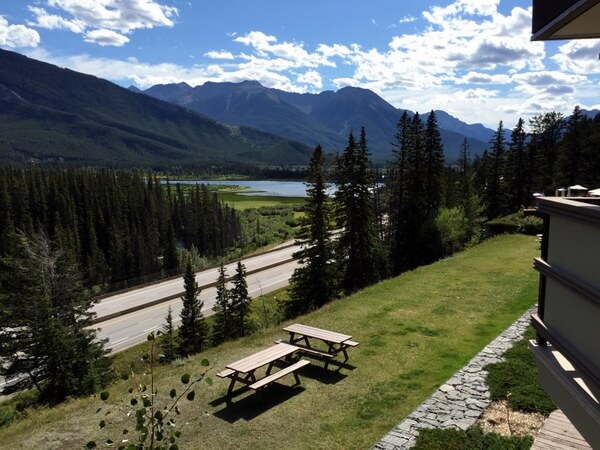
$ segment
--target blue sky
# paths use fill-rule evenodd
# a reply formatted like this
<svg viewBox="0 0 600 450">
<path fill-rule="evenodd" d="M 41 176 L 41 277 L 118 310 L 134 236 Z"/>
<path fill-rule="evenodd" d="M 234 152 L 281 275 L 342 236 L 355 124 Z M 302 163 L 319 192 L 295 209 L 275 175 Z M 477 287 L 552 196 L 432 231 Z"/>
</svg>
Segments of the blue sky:
<svg viewBox="0 0 600 450">
<path fill-rule="evenodd" d="M 585 109 L 600 108 L 600 40 L 530 42 L 531 24 L 531 0 L 441 0 L 428 2 L 388 0 L 305 0 L 301 2 L 256 0 L 185 1 L 179 0 L 2 0 L 0 7 L 0 47 L 55 64 L 108 79 L 124 86 L 135 85 L 143 89 L 155 84 L 184 81 L 193 86 L 209 81 L 228 81 L 257 80 L 266 86 L 297 92 L 320 92 L 350 85 L 372 89 L 395 106 L 421 112 L 442 109 L 469 123 L 481 123 L 495 129 L 502 119 L 506 128 L 512 128 L 520 117 L 527 118 L 553 110 L 569 114 L 577 103 Z"/>
</svg>

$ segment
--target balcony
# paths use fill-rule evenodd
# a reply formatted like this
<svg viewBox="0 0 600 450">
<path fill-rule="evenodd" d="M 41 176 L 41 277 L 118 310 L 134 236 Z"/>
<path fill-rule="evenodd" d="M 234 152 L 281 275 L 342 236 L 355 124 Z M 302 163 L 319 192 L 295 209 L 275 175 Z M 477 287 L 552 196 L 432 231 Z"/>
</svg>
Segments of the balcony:
<svg viewBox="0 0 600 450">
<path fill-rule="evenodd" d="M 598 346 L 600 337 L 600 199 L 580 198 L 538 197 L 538 207 L 535 213 L 544 219 L 544 228 L 541 257 L 534 260 L 534 268 L 540 273 L 538 307 L 538 313 L 532 316 L 532 324 L 538 335 L 537 340 L 530 343 L 530 348 L 536 358 L 539 374 L 539 382 L 593 448 L 600 448 L 600 351 Z"/>
</svg>

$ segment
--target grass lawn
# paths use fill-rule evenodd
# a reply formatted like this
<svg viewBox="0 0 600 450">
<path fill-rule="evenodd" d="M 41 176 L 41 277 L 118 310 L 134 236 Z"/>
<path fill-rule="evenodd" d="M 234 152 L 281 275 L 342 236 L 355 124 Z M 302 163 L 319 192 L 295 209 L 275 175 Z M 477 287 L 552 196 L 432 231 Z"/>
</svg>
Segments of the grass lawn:
<svg viewBox="0 0 600 450">
<path fill-rule="evenodd" d="M 264 206 L 274 206 L 287 205 L 294 206 L 296 205 L 301 206 L 305 204 L 306 200 L 305 198 L 293 197 L 269 196 L 244 194 L 245 195 L 239 195 L 239 191 L 221 190 L 217 192 L 219 198 L 230 206 L 236 209 L 258 208 Z"/>
<path fill-rule="evenodd" d="M 229 381 L 214 377 L 214 385 L 199 387 L 195 402 L 182 401 L 182 415 L 175 418 L 182 430 L 179 448 L 234 449 L 366 449 L 373 445 L 433 392 L 440 385 L 510 324 L 536 301 L 538 277 L 531 267 L 532 258 L 539 253 L 537 242 L 531 236 L 512 235 L 497 237 L 453 257 L 378 284 L 347 298 L 333 302 L 320 310 L 300 318 L 300 322 L 349 334 L 361 345 L 350 350 L 349 366 L 336 371 L 325 371 L 319 361 L 301 372 L 302 386 L 292 388 L 293 376 L 281 379 L 282 386 L 274 385 L 259 393 L 246 391 L 234 396 L 230 406 L 223 401 Z M 122 427 L 134 428 L 134 418 L 127 419 L 114 407 L 108 418 L 108 430 L 99 430 L 98 422 L 106 417 L 95 413 L 102 401 L 93 398 L 71 401 L 55 409 L 38 411 L 29 418 L 0 430 L 2 448 L 80 448 L 91 439 L 102 442 L 108 438 L 120 440 Z M 156 372 L 161 397 L 166 399 L 171 388 L 180 386 L 179 379 L 183 372 L 200 373 L 200 359 L 206 357 L 215 365 L 213 372 L 221 370 L 226 363 L 239 359 L 273 344 L 274 339 L 285 336 L 278 325 L 242 340 L 225 344 L 187 361 L 180 367 L 160 367 Z M 112 403 L 122 405 L 128 403 L 127 389 L 146 379 L 135 373 L 128 381 L 121 381 L 110 387 Z"/>
</svg>

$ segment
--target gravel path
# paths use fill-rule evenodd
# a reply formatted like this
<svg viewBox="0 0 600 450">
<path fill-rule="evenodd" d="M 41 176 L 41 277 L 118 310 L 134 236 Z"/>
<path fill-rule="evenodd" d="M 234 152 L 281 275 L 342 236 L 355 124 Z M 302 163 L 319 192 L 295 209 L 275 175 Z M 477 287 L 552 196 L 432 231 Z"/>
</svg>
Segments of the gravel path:
<svg viewBox="0 0 600 450">
<path fill-rule="evenodd" d="M 465 430 L 474 424 L 491 402 L 489 390 L 485 382 L 487 372 L 483 369 L 486 365 L 502 361 L 504 352 L 522 337 L 529 324 L 529 316 L 537 311 L 537 305 L 523 314 L 520 318 L 482 350 L 466 365 L 442 385 L 438 389 L 430 398 L 425 401 L 403 421 L 395 427 L 372 448 L 376 450 L 397 450 L 411 448 L 415 443 L 420 429 L 429 428 L 456 428 Z"/>
</svg>

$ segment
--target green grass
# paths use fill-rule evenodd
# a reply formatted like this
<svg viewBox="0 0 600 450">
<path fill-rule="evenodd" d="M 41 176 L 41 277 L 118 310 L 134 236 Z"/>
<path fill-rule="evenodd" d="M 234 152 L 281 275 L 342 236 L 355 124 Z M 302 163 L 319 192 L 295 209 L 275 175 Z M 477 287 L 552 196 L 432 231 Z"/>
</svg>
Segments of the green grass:
<svg viewBox="0 0 600 450">
<path fill-rule="evenodd" d="M 194 402 L 181 404 L 182 415 L 177 417 L 182 433 L 179 448 L 237 449 L 360 449 L 369 448 L 412 411 L 439 386 L 535 302 L 536 273 L 531 269 L 531 260 L 538 252 L 537 243 L 528 236 L 513 235 L 498 237 L 450 258 L 378 284 L 354 295 L 334 302 L 296 321 L 349 334 L 361 345 L 350 350 L 349 366 L 336 371 L 325 371 L 320 363 L 301 372 L 302 385 L 292 389 L 293 377 L 282 378 L 282 386 L 274 385 L 259 393 L 247 392 L 234 396 L 232 404 L 228 406 L 224 399 L 229 381 L 214 377 L 214 386 L 201 388 Z M 90 440 L 117 439 L 124 425 L 133 426 L 122 414 L 110 414 L 108 430 L 98 430 L 100 400 L 91 398 L 71 401 L 52 410 L 37 411 L 28 418 L 0 430 L 0 441 L 5 448 L 79 448 Z M 248 338 L 218 346 L 184 362 L 181 367 L 160 366 L 155 373 L 165 404 L 169 389 L 178 386 L 182 372 L 200 373 L 200 358 L 208 358 L 214 365 L 213 373 L 221 370 L 225 364 L 263 349 L 285 334 L 277 326 L 262 330 Z M 127 389 L 145 380 L 137 368 L 129 380 L 118 382 L 110 388 L 112 402 L 125 405 L 128 400 Z"/>
<path fill-rule="evenodd" d="M 282 205 L 301 206 L 305 204 L 306 200 L 305 198 L 293 197 L 271 196 L 253 195 L 238 195 L 239 191 L 223 190 L 219 190 L 217 193 L 221 200 L 236 209 L 240 209 L 259 208 L 265 206 L 278 206 Z"/>
<path fill-rule="evenodd" d="M 488 372 L 487 380 L 493 400 L 508 400 L 512 409 L 527 412 L 538 412 L 547 416 L 557 408 L 550 398 L 537 382 L 537 367 L 533 355 L 528 349 L 528 341 L 535 338 L 534 330 L 530 326 L 523 338 L 504 354 L 506 361 L 486 367 Z"/>
</svg>

